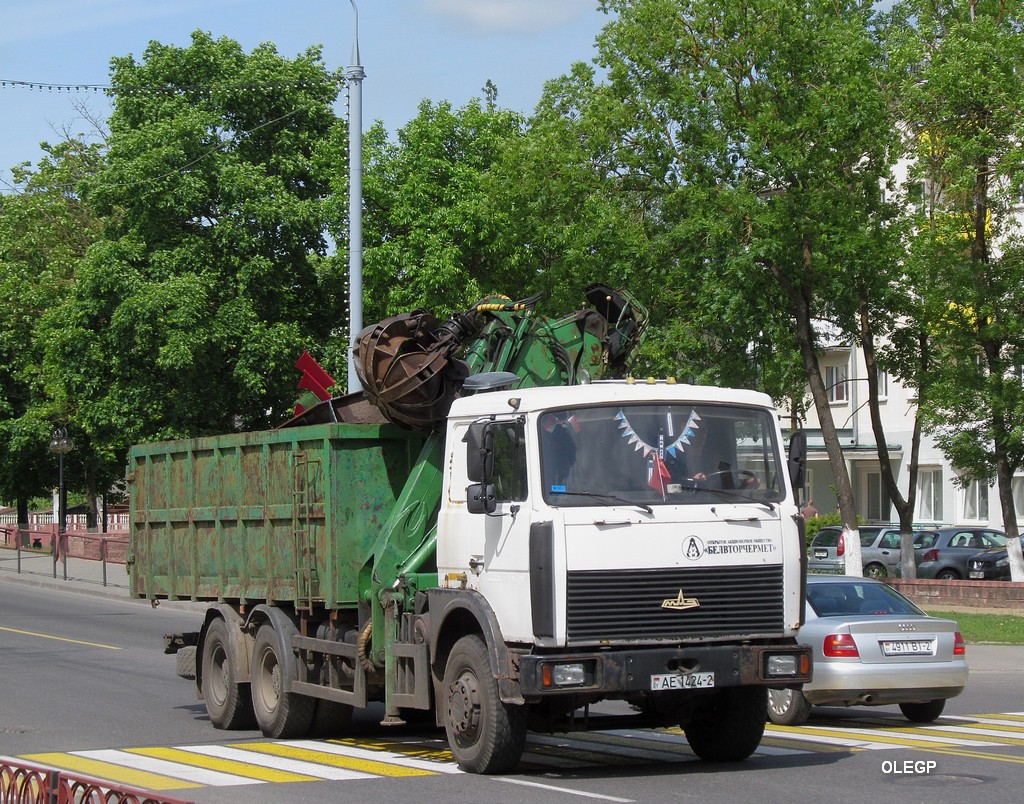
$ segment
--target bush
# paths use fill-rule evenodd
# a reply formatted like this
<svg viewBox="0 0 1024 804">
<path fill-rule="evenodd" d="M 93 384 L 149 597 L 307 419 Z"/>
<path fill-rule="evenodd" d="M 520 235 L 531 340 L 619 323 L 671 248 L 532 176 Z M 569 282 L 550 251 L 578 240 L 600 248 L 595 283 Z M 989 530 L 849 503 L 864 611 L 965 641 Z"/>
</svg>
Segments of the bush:
<svg viewBox="0 0 1024 804">
<path fill-rule="evenodd" d="M 806 547 L 809 548 L 813 539 L 821 528 L 827 526 L 837 526 L 842 524 L 841 514 L 838 512 L 826 514 L 820 514 L 805 521 L 805 525 Z M 866 524 L 866 520 L 859 516 L 857 518 L 858 524 Z"/>
</svg>

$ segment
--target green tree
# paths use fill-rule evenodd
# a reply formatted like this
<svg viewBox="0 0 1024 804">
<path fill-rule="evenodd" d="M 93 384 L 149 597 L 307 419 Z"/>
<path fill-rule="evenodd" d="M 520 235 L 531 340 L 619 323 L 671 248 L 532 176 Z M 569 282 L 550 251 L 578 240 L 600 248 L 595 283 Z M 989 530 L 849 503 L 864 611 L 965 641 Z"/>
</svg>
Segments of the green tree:
<svg viewBox="0 0 1024 804">
<path fill-rule="evenodd" d="M 47 448 L 55 425 L 70 425 L 74 434 L 73 413 L 63 403 L 50 376 L 42 369 L 46 338 L 39 332 L 44 317 L 71 294 L 78 263 L 91 245 L 101 236 L 102 223 L 77 191 L 82 179 L 96 173 L 102 162 L 102 146 L 69 139 L 56 145 L 42 144 L 45 157 L 33 168 L 26 164 L 14 168 L 14 193 L 0 197 L 0 293 L 6 301 L 0 316 L 0 497 L 17 502 L 19 522 L 27 522 L 29 499 L 46 495 L 57 479 L 54 457 Z M 85 489 L 94 484 L 96 466 L 87 451 L 70 459 L 67 482 Z"/>
<path fill-rule="evenodd" d="M 396 141 L 389 140 L 379 124 L 368 132 L 364 146 L 367 161 L 364 188 L 365 217 L 364 282 L 367 322 L 417 308 L 428 308 L 441 318 L 495 291 L 519 296 L 524 276 L 513 270 L 497 246 L 497 224 L 489 212 L 487 175 L 506 148 L 522 134 L 523 121 L 518 114 L 494 107 L 493 100 L 485 107 L 475 100 L 456 110 L 447 102 L 422 102 L 417 116 L 398 131 Z"/>
<path fill-rule="evenodd" d="M 325 342 L 341 316 L 343 287 L 321 256 L 325 251 L 323 202 L 329 183 L 322 170 L 327 143 L 338 123 L 331 107 L 339 86 L 314 49 L 294 59 L 283 59 L 270 44 L 245 53 L 236 42 L 195 32 L 187 49 L 151 43 L 140 62 L 129 56 L 113 59 L 114 108 L 104 169 L 84 186 L 85 197 L 107 221 L 103 239 L 88 248 L 68 299 L 44 318 L 47 374 L 58 387 L 57 396 L 100 455 L 123 466 L 125 448 L 136 441 L 265 427 L 282 421 L 295 397 L 294 361 L 302 350 Z"/>
<path fill-rule="evenodd" d="M 879 187 L 895 155 L 895 129 L 880 74 L 885 64 L 869 3 L 814 0 L 754 0 L 728 4 L 699 0 L 603 0 L 601 7 L 615 16 L 599 37 L 599 62 L 608 76 L 606 85 L 590 95 L 589 115 L 577 118 L 606 131 L 602 146 L 612 163 L 601 167 L 624 191 L 644 199 L 627 206 L 644 217 L 647 262 L 673 306 L 662 333 L 663 357 L 671 354 L 668 338 L 709 355 L 736 377 L 757 368 L 756 380 L 779 397 L 792 395 L 808 379 L 838 489 L 844 523 L 851 531 L 857 529 L 850 481 L 818 365 L 819 344 L 814 321 L 823 319 L 855 339 L 861 298 L 873 299 L 892 253 L 885 224 L 892 212 L 880 199 Z M 794 371 L 793 354 L 798 354 L 802 377 Z M 859 556 L 853 555 L 851 569 L 860 571 Z"/>
<path fill-rule="evenodd" d="M 1010 539 L 1011 578 L 1024 580 L 1012 476 L 1024 463 L 1024 392 L 1021 367 L 1024 363 L 1024 243 L 1020 215 L 1020 190 L 1024 173 L 1024 83 L 1024 10 L 1019 3 L 978 0 L 955 0 L 936 3 L 908 0 L 899 10 L 916 23 L 916 37 L 905 42 L 900 57 L 914 68 L 906 87 L 902 109 L 909 128 L 913 160 L 910 185 L 914 192 L 916 229 L 909 248 L 918 290 L 926 307 L 930 348 L 937 355 L 931 366 L 931 394 L 921 408 L 930 431 L 950 462 L 960 470 L 959 483 L 996 481 L 1004 527 Z"/>
</svg>

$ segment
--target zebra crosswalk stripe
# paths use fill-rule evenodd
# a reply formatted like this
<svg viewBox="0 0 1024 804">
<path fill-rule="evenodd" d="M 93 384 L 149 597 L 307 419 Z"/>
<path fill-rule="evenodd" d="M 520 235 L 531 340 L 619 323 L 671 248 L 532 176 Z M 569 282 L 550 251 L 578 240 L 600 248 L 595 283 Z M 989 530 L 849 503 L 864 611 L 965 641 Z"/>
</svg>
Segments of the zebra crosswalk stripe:
<svg viewBox="0 0 1024 804">
<path fill-rule="evenodd" d="M 376 774 L 280 756 L 276 756 L 256 750 L 246 750 L 247 744 L 240 744 L 246 747 L 238 747 L 234 745 L 202 745 L 185 747 L 185 750 L 220 758 L 234 760 L 258 766 L 305 775 L 320 780 L 333 780 L 366 779 L 374 778 Z"/>
</svg>

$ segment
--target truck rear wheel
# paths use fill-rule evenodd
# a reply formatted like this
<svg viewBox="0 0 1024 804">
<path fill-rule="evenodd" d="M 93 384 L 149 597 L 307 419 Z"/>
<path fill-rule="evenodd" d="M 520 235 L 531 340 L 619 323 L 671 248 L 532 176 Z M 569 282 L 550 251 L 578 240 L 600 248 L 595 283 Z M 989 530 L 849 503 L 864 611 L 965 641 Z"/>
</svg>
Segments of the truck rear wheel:
<svg viewBox="0 0 1024 804">
<path fill-rule="evenodd" d="M 767 714 L 767 696 L 764 688 L 751 686 L 727 688 L 717 691 L 695 711 L 692 720 L 684 725 L 683 729 L 691 748 L 697 756 L 706 761 L 721 762 L 739 761 L 749 757 L 757 748 L 763 736 Z"/>
<path fill-rule="evenodd" d="M 305 735 L 309 729 L 313 718 L 316 700 L 310 697 L 291 692 L 287 689 L 290 681 L 296 677 L 296 663 L 290 647 L 290 634 L 282 634 L 269 622 L 265 622 L 257 631 L 253 650 L 251 674 L 251 687 L 252 701 L 257 723 L 265 736 L 275 738 L 292 738 Z"/>
<path fill-rule="evenodd" d="M 247 728 L 253 724 L 253 712 L 249 687 L 236 681 L 237 674 L 228 634 L 228 626 L 223 619 L 217 618 L 210 623 L 203 643 L 201 688 L 207 711 L 213 725 L 219 729 L 231 730 Z"/>
<path fill-rule="evenodd" d="M 525 747 L 526 731 L 526 713 L 524 707 L 504 704 L 500 699 L 484 641 L 476 635 L 462 637 L 455 645 L 446 664 L 443 687 L 444 722 L 449 746 L 460 768 L 469 772 L 487 774 L 511 771 L 518 763 Z"/>
</svg>

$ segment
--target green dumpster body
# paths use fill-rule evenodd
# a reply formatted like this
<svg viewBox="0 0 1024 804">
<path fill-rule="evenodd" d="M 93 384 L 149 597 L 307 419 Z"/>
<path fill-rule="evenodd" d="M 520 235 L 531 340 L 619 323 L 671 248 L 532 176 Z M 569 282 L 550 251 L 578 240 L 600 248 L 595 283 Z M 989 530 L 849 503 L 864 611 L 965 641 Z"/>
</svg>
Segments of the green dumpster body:
<svg viewBox="0 0 1024 804">
<path fill-rule="evenodd" d="M 360 574 L 413 469 L 429 436 L 387 424 L 330 423 L 140 445 L 131 448 L 127 475 L 130 489 L 130 544 L 128 560 L 132 597 L 222 602 L 242 605 L 259 602 L 293 605 L 297 608 L 354 608 L 358 603 Z"/>
</svg>

